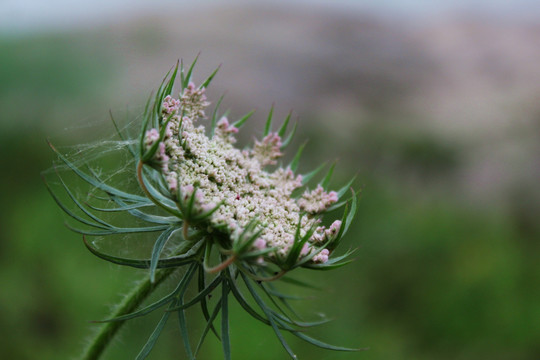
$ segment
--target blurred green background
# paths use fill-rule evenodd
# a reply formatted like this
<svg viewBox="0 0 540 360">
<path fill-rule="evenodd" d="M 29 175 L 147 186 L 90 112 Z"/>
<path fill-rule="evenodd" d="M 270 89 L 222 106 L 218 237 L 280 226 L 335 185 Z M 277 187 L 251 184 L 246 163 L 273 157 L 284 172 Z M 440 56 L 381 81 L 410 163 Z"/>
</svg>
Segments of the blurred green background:
<svg viewBox="0 0 540 360">
<path fill-rule="evenodd" d="M 332 353 L 288 338 L 301 359 L 540 359 L 540 191 L 537 184 L 540 174 L 540 20 L 478 11 L 417 14 L 304 4 L 293 6 L 208 2 L 196 7 L 178 6 L 165 2 L 159 8 L 90 20 L 7 28 L 4 23 L 0 40 L 0 146 L 2 166 L 0 215 L 0 320 L 2 359 L 56 359 L 76 357 L 96 326 L 87 321 L 104 318 L 111 307 L 144 272 L 120 268 L 97 259 L 84 248 L 80 237 L 64 228 L 62 214 L 48 194 L 39 173 L 50 168 L 54 158 L 45 141 L 50 137 L 55 144 L 72 145 L 96 141 L 110 129 L 107 112 L 137 115 L 146 98 L 179 57 L 190 63 L 198 52 L 202 52 L 194 80 L 203 80 L 219 63 L 223 66 L 208 93 L 213 102 L 227 89 L 224 103 L 234 119 L 256 107 L 256 120 L 240 134 L 245 144 L 260 134 L 267 110 L 275 102 L 277 116 L 283 118 L 291 108 L 299 118 L 298 144 L 310 138 L 300 170 L 305 172 L 324 161 L 339 160 L 334 183 L 337 188 L 356 174 L 362 193 L 358 214 L 344 247 L 358 248 L 355 263 L 330 273 L 299 273 L 325 290 L 303 294 L 315 297 L 300 304 L 305 315 L 324 313 L 336 320 L 311 332 L 330 343 L 371 348 L 361 353 Z M 232 323 L 233 359 L 286 359 L 286 354 L 269 328 L 259 325 L 233 304 Z M 128 323 L 105 356 L 109 359 L 133 359 L 159 319 L 151 316 Z M 156 359 L 184 358 L 178 328 L 172 321 L 149 358 Z M 220 359 L 220 344 L 210 337 L 200 359 Z M 195 310 L 188 319 L 195 329 L 202 328 L 200 314 Z M 9 4 L 0 8 L 4 19 L 9 15 Z"/>
</svg>

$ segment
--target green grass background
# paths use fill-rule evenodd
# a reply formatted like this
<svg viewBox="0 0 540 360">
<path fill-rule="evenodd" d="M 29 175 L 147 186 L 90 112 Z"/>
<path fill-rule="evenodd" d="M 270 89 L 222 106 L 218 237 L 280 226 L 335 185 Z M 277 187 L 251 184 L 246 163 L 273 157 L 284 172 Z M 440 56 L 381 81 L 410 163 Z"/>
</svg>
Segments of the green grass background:
<svg viewBox="0 0 540 360">
<path fill-rule="evenodd" d="M 328 137 L 328 130 L 305 117 L 317 118 L 318 114 L 301 114 L 299 138 L 311 138 L 300 171 L 306 171 L 323 161 L 340 157 L 334 184 L 339 186 L 358 173 L 357 187 L 363 188 L 358 214 L 343 247 L 359 248 L 351 265 L 328 273 L 300 272 L 299 276 L 319 285 L 324 291 L 301 291 L 312 298 L 299 304 L 306 317 L 322 312 L 336 320 L 310 333 L 329 342 L 347 346 L 369 347 L 368 351 L 357 353 L 335 353 L 314 348 L 288 337 L 301 359 L 540 359 L 540 288 L 538 203 L 524 195 L 513 203 L 479 204 L 454 195 L 449 179 L 456 174 L 461 151 L 428 136 L 408 136 L 417 132 L 389 126 L 395 114 L 372 113 L 379 121 L 354 127 L 358 130 L 345 139 Z M 0 320 L 2 359 L 50 359 L 75 358 L 96 326 L 88 321 L 105 317 L 113 303 L 145 272 L 118 267 L 99 260 L 86 251 L 79 236 L 65 229 L 62 215 L 40 180 L 40 172 L 50 167 L 54 158 L 45 141 L 49 137 L 60 144 L 71 145 L 99 138 L 100 122 L 106 123 L 108 108 L 122 109 L 127 103 L 135 107 L 159 84 L 160 78 L 126 94 L 119 94 L 126 69 L 139 53 L 158 53 L 163 46 L 151 31 L 113 41 L 103 32 L 57 33 L 0 38 L 0 150 L 2 168 L 0 214 Z M 269 328 L 260 325 L 232 303 L 231 326 L 233 359 L 286 359 L 286 354 Z M 129 322 L 106 354 L 107 359 L 129 359 L 135 356 L 159 319 L 155 315 Z M 158 359 L 184 359 L 179 331 L 172 320 L 149 358 Z M 209 337 L 200 359 L 220 359 L 220 343 Z M 187 318 L 195 332 L 203 326 L 200 314 L 194 309 Z M 177 58 L 161 59 L 167 65 L 154 71 L 165 73 Z M 218 76 L 214 81 L 227 88 L 227 68 L 225 64 L 223 79 Z M 123 57 L 118 46 L 130 46 L 132 58 Z M 354 119 L 354 114 L 335 113 L 335 117 Z M 221 61 L 211 56 L 203 61 L 215 65 Z M 247 132 L 242 138 L 248 142 L 253 136 Z M 191 60 L 195 54 L 177 54 Z M 247 104 L 254 108 L 268 104 Z M 84 124 L 93 123 L 87 131 Z"/>
</svg>

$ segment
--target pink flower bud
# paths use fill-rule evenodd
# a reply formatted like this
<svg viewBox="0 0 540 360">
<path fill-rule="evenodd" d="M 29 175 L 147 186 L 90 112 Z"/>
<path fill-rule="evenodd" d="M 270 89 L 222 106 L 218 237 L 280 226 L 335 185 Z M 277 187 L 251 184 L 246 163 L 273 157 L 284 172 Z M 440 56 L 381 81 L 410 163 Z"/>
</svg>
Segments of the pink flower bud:
<svg viewBox="0 0 540 360">
<path fill-rule="evenodd" d="M 174 176 L 171 176 L 167 177 L 167 178 L 169 189 L 172 192 L 176 192 L 178 184 L 177 178 L 176 177 L 174 172 Z"/>
<path fill-rule="evenodd" d="M 155 142 L 159 140 L 160 136 L 160 135 L 157 129 L 153 128 L 152 128 L 145 133 L 145 145 L 148 147 L 152 146 Z"/>
<path fill-rule="evenodd" d="M 328 261 L 329 255 L 329 250 L 327 249 L 323 249 L 319 254 L 315 255 L 312 259 L 313 262 L 318 263 L 324 263 Z"/>
<path fill-rule="evenodd" d="M 260 238 L 258 238 L 253 244 L 254 247 L 260 250 L 264 249 L 266 246 L 266 241 L 264 239 Z"/>
<path fill-rule="evenodd" d="M 300 253 L 301 256 L 307 255 L 310 251 L 310 248 L 307 242 L 305 243 L 304 243 L 303 247 Z"/>
</svg>

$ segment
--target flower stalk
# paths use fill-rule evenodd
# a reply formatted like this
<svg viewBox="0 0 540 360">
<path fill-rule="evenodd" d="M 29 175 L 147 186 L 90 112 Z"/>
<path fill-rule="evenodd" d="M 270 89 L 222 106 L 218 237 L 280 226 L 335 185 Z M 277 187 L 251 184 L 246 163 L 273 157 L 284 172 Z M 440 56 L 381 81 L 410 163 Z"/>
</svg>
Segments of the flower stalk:
<svg viewBox="0 0 540 360">
<path fill-rule="evenodd" d="M 111 315 L 111 318 L 116 318 L 131 313 L 137 309 L 155 289 L 160 284 L 170 276 L 176 269 L 174 268 L 169 268 L 158 271 L 153 282 L 147 277 L 141 279 L 130 292 L 124 296 L 123 300 L 117 306 Z M 105 322 L 86 348 L 81 357 L 82 360 L 96 360 L 100 358 L 109 344 L 125 322 L 125 320 Z"/>
</svg>

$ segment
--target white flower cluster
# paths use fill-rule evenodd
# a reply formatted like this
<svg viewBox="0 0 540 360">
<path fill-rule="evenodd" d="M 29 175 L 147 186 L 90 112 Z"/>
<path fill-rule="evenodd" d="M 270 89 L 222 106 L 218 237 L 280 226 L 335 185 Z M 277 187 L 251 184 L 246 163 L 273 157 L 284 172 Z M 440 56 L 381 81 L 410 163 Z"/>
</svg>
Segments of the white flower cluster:
<svg viewBox="0 0 540 360">
<path fill-rule="evenodd" d="M 294 241 L 299 221 L 301 237 L 313 228 L 317 228 L 302 250 L 302 255 L 309 254 L 339 232 L 341 221 L 336 221 L 328 229 L 318 225 L 320 220 L 315 216 L 337 201 L 337 194 L 333 192 L 327 193 L 320 186 L 312 192 L 307 192 L 299 199 L 292 198 L 292 191 L 302 186 L 302 176 L 294 174 L 290 168 L 278 168 L 271 172 L 264 169 L 265 165 L 274 164 L 281 155 L 282 138 L 276 133 L 271 133 L 255 144 L 252 150 L 240 150 L 234 147 L 234 135 L 238 130 L 224 117 L 217 122 L 215 134 L 211 139 L 206 136 L 204 127 L 194 125 L 196 121 L 204 117 L 204 108 L 208 105 L 203 88 L 196 89 L 191 82 L 177 100 L 167 96 L 162 105 L 163 120 L 170 119 L 166 126 L 165 136 L 156 155 L 163 165 L 161 168 L 173 197 L 179 188 L 183 197 L 196 191 L 196 205 L 202 212 L 222 203 L 210 217 L 211 226 L 222 229 L 229 234 L 241 232 L 252 220 L 258 220 L 261 231 L 260 238 L 254 242 L 253 249 L 275 248 L 277 256 L 283 257 L 287 255 Z M 146 146 L 153 144 L 159 136 L 157 129 L 150 129 L 146 136 Z M 329 250 L 323 249 L 311 261 L 322 263 L 328 260 Z M 305 211 L 309 215 L 301 216 Z"/>
</svg>

